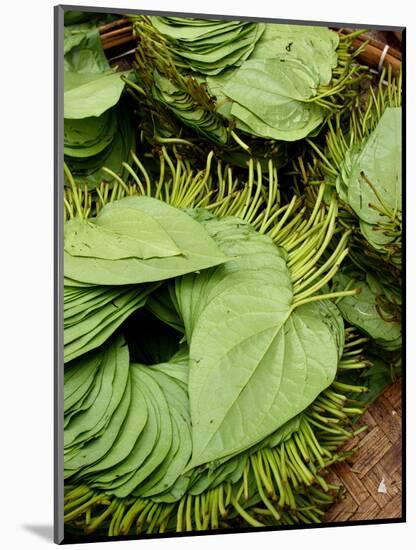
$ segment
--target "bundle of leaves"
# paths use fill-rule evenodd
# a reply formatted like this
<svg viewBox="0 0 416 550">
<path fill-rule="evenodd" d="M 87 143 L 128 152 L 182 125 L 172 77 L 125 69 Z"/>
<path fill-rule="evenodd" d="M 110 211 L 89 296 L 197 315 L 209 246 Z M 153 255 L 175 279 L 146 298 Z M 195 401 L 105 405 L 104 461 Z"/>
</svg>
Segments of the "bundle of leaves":
<svg viewBox="0 0 416 550">
<path fill-rule="evenodd" d="M 265 28 L 265 24 L 252 22 L 231 21 L 161 16 L 151 16 L 150 19 L 153 25 L 163 36 L 169 40 L 170 50 L 174 57 L 176 65 L 207 75 L 214 75 L 222 72 L 225 68 L 239 66 L 249 57 Z"/>
<path fill-rule="evenodd" d="M 349 205 L 359 219 L 359 225 L 361 233 L 371 247 L 389 258 L 390 262 L 400 267 L 401 263 L 401 201 L 401 109 L 397 107 L 387 107 L 381 116 L 376 126 L 367 137 L 354 147 L 347 151 L 343 162 L 340 167 L 340 174 L 336 181 L 337 190 L 341 199 Z"/>
<path fill-rule="evenodd" d="M 231 69 L 217 77 L 209 76 L 207 80 L 209 93 L 216 98 L 218 111 L 226 118 L 235 122 L 236 127 L 249 134 L 264 138 L 269 138 L 281 141 L 294 141 L 304 138 L 318 128 L 325 118 L 325 107 L 319 103 L 319 87 L 329 85 L 332 79 L 332 71 L 337 65 L 336 49 L 339 42 L 338 36 L 335 32 L 323 27 L 304 27 L 268 23 L 263 34 L 247 61 L 239 69 Z"/>
<path fill-rule="evenodd" d="M 102 47 L 96 20 L 65 26 L 64 42 L 64 152 L 66 161 L 78 183 L 87 185 L 92 190 L 102 181 L 112 180 L 102 168 L 104 164 L 108 169 L 119 172 L 122 164 L 128 157 L 129 152 L 135 145 L 134 129 L 130 112 L 122 98 L 124 87 L 123 75 L 110 67 Z"/>
<path fill-rule="evenodd" d="M 321 148 L 310 141 L 315 158 L 303 169 L 305 181 L 314 182 L 323 178 L 336 189 L 340 202 L 340 219 L 342 224 L 352 229 L 352 235 L 350 257 L 352 264 L 345 272 L 334 279 L 337 290 L 354 286 L 362 290 L 355 296 L 341 300 L 338 305 L 345 318 L 371 338 L 376 345 L 386 350 L 401 350 L 401 273 L 402 265 L 401 248 L 402 229 L 401 132 L 401 83 L 392 78 L 390 74 L 383 74 L 377 88 L 370 87 L 365 101 L 353 110 L 346 124 L 340 117 L 336 119 L 335 124 L 331 124 L 326 137 L 326 148 Z"/>
<path fill-rule="evenodd" d="M 334 289 L 339 290 L 352 287 L 360 289 L 356 296 L 349 296 L 339 301 L 338 307 L 345 319 L 351 324 L 367 335 L 379 346 L 388 350 L 398 350 L 402 347 L 400 315 L 392 316 L 390 311 L 392 302 L 399 307 L 401 303 L 400 289 L 396 288 L 390 289 L 383 287 L 373 275 L 368 273 L 364 278 L 362 272 L 351 269 L 337 274 L 334 278 Z"/>
<path fill-rule="evenodd" d="M 136 54 L 136 76 L 148 103 L 152 112 L 153 132 L 164 137 L 174 136 L 175 121 L 169 121 L 169 114 L 204 137 L 222 144 L 229 143 L 231 137 L 248 150 L 258 138 L 283 142 L 297 141 L 319 131 L 327 116 L 337 110 L 348 108 L 349 99 L 346 91 L 359 80 L 360 67 L 355 64 L 349 50 L 352 37 L 339 38 L 338 34 L 326 28 L 286 25 L 191 19 L 171 20 L 171 17 L 131 17 L 139 42 Z M 247 33 L 247 39 L 238 38 L 240 33 Z M 235 127 L 243 134 L 240 138 L 235 132 Z M 155 111 L 162 111 L 159 117 L 155 117 Z"/>
<path fill-rule="evenodd" d="M 175 162 L 163 148 L 159 178 L 153 179 L 142 166 L 127 182 L 116 176 L 112 185 L 92 196 L 80 190 L 67 169 L 65 244 L 65 430 L 66 522 L 87 533 L 104 530 L 110 535 L 149 532 L 214 529 L 222 527 L 275 525 L 319 521 L 338 488 L 327 484 L 323 476 L 326 467 L 348 455 L 336 452 L 341 443 L 356 433 L 350 419 L 363 411 L 349 402 L 344 392 L 365 392 L 365 387 L 338 381 L 339 373 L 367 367 L 352 331 L 345 328 L 341 314 L 331 300 L 356 294 L 354 290 L 327 293 L 326 288 L 347 255 L 347 235 L 336 232 L 337 204 L 334 196 L 326 207 L 323 184 L 314 198 L 314 209 L 307 217 L 299 199 L 282 205 L 276 168 L 270 160 L 266 175 L 258 162 L 251 161 L 244 186 L 233 178 L 232 169 L 218 164 L 215 178 L 211 173 L 212 153 L 205 169 L 195 173 L 178 157 Z"/>
</svg>

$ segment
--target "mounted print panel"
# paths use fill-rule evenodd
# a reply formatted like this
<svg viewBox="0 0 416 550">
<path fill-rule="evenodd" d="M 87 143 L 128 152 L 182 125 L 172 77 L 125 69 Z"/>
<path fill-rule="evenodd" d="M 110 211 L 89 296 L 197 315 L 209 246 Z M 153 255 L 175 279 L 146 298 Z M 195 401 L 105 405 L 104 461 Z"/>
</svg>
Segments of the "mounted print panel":
<svg viewBox="0 0 416 550">
<path fill-rule="evenodd" d="M 56 306 L 56 498 L 55 541 L 69 543 L 329 526 L 354 523 L 404 521 L 402 482 L 402 220 L 403 190 L 402 66 L 403 28 L 365 29 L 357 26 L 173 13 L 116 13 L 112 9 L 56 7 L 56 221 L 57 225 Z"/>
</svg>

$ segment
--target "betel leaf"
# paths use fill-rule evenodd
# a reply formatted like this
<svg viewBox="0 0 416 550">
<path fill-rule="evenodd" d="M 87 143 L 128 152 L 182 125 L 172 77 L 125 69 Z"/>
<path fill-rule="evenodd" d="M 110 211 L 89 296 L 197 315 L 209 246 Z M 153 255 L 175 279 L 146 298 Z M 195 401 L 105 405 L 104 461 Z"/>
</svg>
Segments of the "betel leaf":
<svg viewBox="0 0 416 550">
<path fill-rule="evenodd" d="M 64 369 L 64 410 L 66 414 L 69 411 L 87 395 L 89 391 L 101 362 L 101 354 L 99 353 L 87 355 L 80 360 L 73 363 L 71 368 Z"/>
<path fill-rule="evenodd" d="M 296 59 L 249 59 L 227 80 L 223 89 L 223 95 L 232 100 L 231 109 L 227 108 L 229 112 L 228 116 L 236 119 L 237 128 L 241 122 L 243 131 L 249 130 L 258 136 L 288 141 L 298 140 L 308 135 L 323 121 L 324 114 L 321 108 L 312 102 L 306 102 L 314 96 L 319 85 L 319 77 L 303 63 Z"/>
<path fill-rule="evenodd" d="M 194 326 L 199 316 L 213 299 L 222 293 L 233 289 L 238 285 L 244 285 L 260 277 L 263 284 L 275 284 L 277 275 L 283 276 L 290 290 L 291 285 L 287 272 L 284 250 L 277 248 L 269 237 L 259 234 L 247 223 L 237 218 L 229 217 L 221 219 L 215 219 L 205 211 L 199 211 L 196 215 L 223 252 L 229 259 L 227 263 L 198 274 L 190 274 L 175 281 L 175 302 L 184 324 L 187 341 L 191 341 Z"/>
<path fill-rule="evenodd" d="M 176 379 L 160 371 L 153 369 L 146 369 L 147 372 L 161 388 L 166 398 L 172 420 L 172 446 L 168 455 L 165 460 L 145 483 L 139 487 L 135 494 L 145 497 L 152 496 L 166 491 L 172 487 L 182 473 L 188 462 L 192 451 L 192 446 L 190 424 L 189 406 L 186 388 L 181 386 Z"/>
<path fill-rule="evenodd" d="M 117 437 L 109 452 L 99 461 L 93 464 L 86 469 L 83 469 L 83 474 L 94 474 L 94 473 L 108 470 L 120 463 L 129 455 L 142 432 L 147 422 L 148 411 L 144 397 L 138 384 L 134 383 L 132 379 L 131 392 L 132 390 L 131 403 L 125 421 L 121 428 Z"/>
<path fill-rule="evenodd" d="M 112 492 L 131 479 L 151 455 L 152 451 L 156 446 L 159 433 L 159 416 L 158 411 L 147 390 L 146 386 L 138 376 L 137 370 L 132 363 L 130 370 L 133 384 L 139 387 L 146 407 L 146 422 L 137 440 L 126 457 L 111 468 L 95 473 L 91 485 L 95 487 L 99 487 Z"/>
<path fill-rule="evenodd" d="M 336 371 L 340 350 L 343 346 L 343 331 L 336 313 L 319 302 L 293 310 L 292 282 L 283 250 L 275 246 L 271 239 L 254 231 L 249 224 L 236 218 L 216 219 L 200 211 L 196 215 L 230 259 L 223 265 L 205 271 L 199 275 L 188 275 L 175 282 L 176 303 L 184 322 L 186 336 L 189 346 L 189 377 L 188 388 L 192 421 L 193 455 L 189 468 L 208 462 L 218 461 L 248 449 L 268 436 L 307 407 L 319 393 L 331 383 Z"/>
<path fill-rule="evenodd" d="M 378 224 L 370 224 L 360 220 L 359 224 L 361 233 L 374 249 L 383 251 L 385 248 L 387 246 L 394 241 L 397 236 L 387 234 L 383 229 L 383 226 L 379 226 Z M 392 263 L 394 260 L 392 257 Z"/>
<path fill-rule="evenodd" d="M 68 157 L 83 158 L 90 157 L 99 153 L 112 143 L 117 129 L 117 124 L 116 109 L 109 109 L 99 117 L 89 117 L 81 119 L 66 119 L 64 126 L 64 154 Z"/>
<path fill-rule="evenodd" d="M 184 124 L 194 129 L 198 132 L 212 140 L 221 143 L 225 143 L 227 139 L 227 132 L 221 119 L 212 112 L 204 109 L 192 99 L 188 92 L 156 71 L 154 71 L 153 78 L 153 88 L 152 92 L 156 100 L 163 104 L 172 111 L 175 116 Z"/>
<path fill-rule="evenodd" d="M 114 208 L 111 202 L 100 211 L 97 217 L 90 221 L 77 219 L 68 220 L 64 228 L 64 249 L 73 256 L 92 257 L 105 259 L 140 258 L 144 259 L 166 257 L 180 255 L 180 250 L 169 235 L 155 219 L 144 212 L 133 208 Z"/>
<path fill-rule="evenodd" d="M 387 107 L 375 129 L 357 152 L 353 155 L 348 183 L 348 202 L 360 219 L 367 224 L 375 224 L 385 221 L 387 216 L 380 212 L 384 205 L 392 212 L 401 212 L 401 109 Z"/>
<path fill-rule="evenodd" d="M 70 28 L 66 29 L 66 39 L 64 71 L 64 118 L 75 119 L 98 116 L 117 103 L 124 88 L 124 83 L 121 77 L 121 73 L 114 72 L 109 65 L 102 47 L 100 36 L 97 29 L 84 29 L 82 25 L 78 32 Z"/>
<path fill-rule="evenodd" d="M 101 42 L 101 38 L 97 28 L 93 23 L 69 26 L 64 29 L 64 68 L 65 72 L 72 72 L 88 74 L 105 72 L 111 69 L 107 59 Z"/>
<path fill-rule="evenodd" d="M 339 40 L 336 33 L 326 28 L 283 25 L 268 23 L 249 57 L 240 68 L 231 68 L 218 75 L 210 75 L 207 79 L 209 91 L 216 98 L 218 112 L 227 118 L 235 119 L 238 128 L 244 131 L 261 137 L 287 141 L 294 141 L 305 137 L 319 127 L 324 117 L 322 109 L 311 101 L 319 85 L 328 85 L 332 77 L 332 70 L 337 64 L 336 48 Z"/>
<path fill-rule="evenodd" d="M 110 174 L 102 170 L 103 166 L 119 174 L 122 168 L 122 163 L 128 161 L 130 151 L 135 149 L 135 132 L 133 120 L 129 113 L 127 101 L 122 98 L 118 104 L 104 113 L 99 117 L 91 117 L 84 119 L 65 120 L 65 126 L 70 125 L 75 128 L 78 123 L 84 127 L 84 121 L 104 117 L 109 113 L 114 111 L 116 122 L 116 126 L 113 133 L 113 128 L 108 128 L 109 134 L 100 138 L 101 140 L 111 139 L 110 144 L 100 152 L 92 156 L 82 157 L 79 147 L 75 152 L 73 148 L 69 151 L 67 147 L 65 149 L 65 161 L 68 165 L 77 184 L 82 186 L 87 185 L 90 190 L 98 186 L 102 182 L 112 182 L 113 178 Z"/>
<path fill-rule="evenodd" d="M 142 196 L 126 197 L 113 203 L 112 208 L 117 209 L 130 208 L 153 218 L 166 232 L 181 252 L 181 255 L 162 258 L 143 259 L 139 258 L 125 258 L 114 261 L 105 259 L 89 257 L 76 257 L 64 251 L 64 265 L 65 277 L 84 283 L 110 285 L 135 284 L 162 280 L 213 266 L 225 262 L 227 258 L 208 234 L 202 225 L 180 210 L 154 198 Z"/>
<path fill-rule="evenodd" d="M 71 119 L 80 119 L 93 116 L 99 116 L 118 102 L 124 87 L 124 80 L 121 78 L 123 73 L 114 72 L 96 73 L 81 73 L 66 71 L 64 77 L 64 117 Z"/>
<path fill-rule="evenodd" d="M 85 466 L 95 463 L 104 457 L 112 448 L 119 432 L 126 419 L 131 402 L 131 381 L 129 376 L 128 378 L 123 395 L 104 430 L 100 437 L 92 439 L 69 458 L 65 463 L 65 470 L 79 469 Z"/>
<path fill-rule="evenodd" d="M 228 67 L 237 66 L 244 62 L 252 51 L 264 30 L 264 24 L 242 21 L 221 21 L 197 19 L 190 19 L 179 23 L 166 17 L 154 16 L 150 18 L 153 25 L 167 40 L 169 50 L 178 66 L 205 74 L 218 74 Z"/>
<path fill-rule="evenodd" d="M 241 24 L 239 21 L 229 21 L 210 19 L 200 19 L 188 18 L 181 21 L 176 20 L 172 20 L 172 18 L 156 16 L 151 16 L 150 19 L 154 27 L 158 29 L 160 33 L 176 41 L 188 41 L 191 43 L 198 39 L 205 37 L 210 37 L 219 33 L 228 32 L 232 29 L 239 28 Z"/>
<path fill-rule="evenodd" d="M 119 336 L 106 347 L 103 352 L 99 352 L 101 358 L 101 362 L 99 367 L 102 377 L 99 382 L 100 386 L 99 396 L 83 414 L 74 416 L 64 435 L 65 448 L 78 444 L 83 444 L 96 437 L 103 432 L 108 424 L 113 413 L 116 409 L 122 398 L 129 379 L 129 358 L 128 351 L 123 338 Z M 73 368 L 71 363 L 67 368 Z"/>
<path fill-rule="evenodd" d="M 157 282 L 153 285 L 137 285 L 130 287 L 118 287 L 119 293 L 110 300 L 108 300 L 109 296 L 95 307 L 88 308 L 78 315 L 75 323 L 71 323 L 66 320 L 64 322 L 64 360 L 69 361 L 103 344 L 132 313 L 144 306 L 148 295 L 157 286 Z M 108 287 L 110 294 L 111 287 Z"/>
<path fill-rule="evenodd" d="M 353 278 L 345 273 L 337 273 L 333 280 L 334 282 L 333 288 L 336 292 L 345 289 L 347 285 L 360 290 L 358 294 L 342 298 L 337 305 L 343 316 L 347 321 L 361 330 L 375 340 L 379 345 L 388 349 L 398 349 L 401 345 L 401 324 L 397 320 L 389 319 L 390 314 L 383 310 L 383 303 L 367 281 Z"/>
<path fill-rule="evenodd" d="M 341 360 L 344 351 L 345 333 L 345 328 L 343 318 L 339 310 L 333 302 L 326 300 L 316 302 L 317 313 L 323 322 L 327 325 L 334 337 L 338 350 L 338 356 Z"/>
<path fill-rule="evenodd" d="M 371 366 L 360 373 L 354 372 L 346 373 L 342 380 L 349 384 L 364 385 L 368 388 L 368 392 L 352 393 L 351 398 L 358 402 L 368 405 L 374 402 L 383 392 L 386 388 L 392 384 L 400 373 L 396 372 L 393 365 L 389 362 L 389 358 L 385 361 L 375 356 L 369 356 Z"/>
<path fill-rule="evenodd" d="M 193 445 L 192 466 L 215 460 L 245 450 L 269 435 L 306 408 L 334 379 L 338 361 L 338 349 L 333 333 L 317 313 L 317 306 L 313 303 L 301 306 L 293 312 L 284 297 L 285 286 L 273 288 L 265 286 L 260 292 L 255 284 L 245 292 L 223 295 L 211 303 L 201 316 L 194 330 L 190 351 L 189 393 L 192 423 Z"/>
<path fill-rule="evenodd" d="M 325 27 L 319 27 L 299 25 L 289 25 L 270 23 L 266 23 L 264 32 L 255 47 L 249 59 L 263 59 L 282 58 L 287 59 L 294 58 L 301 61 L 318 76 L 320 84 L 328 85 L 332 77 L 332 69 L 337 66 L 337 56 L 336 49 L 340 40 L 337 33 Z"/>
<path fill-rule="evenodd" d="M 360 145 L 356 144 L 345 152 L 345 155 L 339 167 L 339 173 L 335 180 L 335 184 L 338 195 L 343 202 L 348 202 L 348 188 L 351 171 L 352 164 L 354 156 L 360 151 Z"/>
<path fill-rule="evenodd" d="M 72 25 L 65 28 L 64 46 L 65 52 L 64 71 L 64 145 L 65 161 L 68 165 L 77 184 L 87 185 L 90 190 L 96 187 L 103 181 L 112 182 L 112 176 L 100 169 L 104 166 L 116 173 L 120 173 L 123 162 L 128 161 L 129 151 L 135 148 L 135 136 L 133 120 L 125 105 L 120 106 L 120 100 L 124 86 L 121 73 L 113 71 L 109 64 L 102 46 L 100 35 L 97 28 L 90 28 L 98 23 L 97 19 L 78 25 Z"/>
<path fill-rule="evenodd" d="M 131 370 L 137 373 L 137 379 L 142 386 L 142 390 L 146 393 L 149 399 L 154 405 L 154 412 L 157 419 L 158 433 L 156 443 L 151 452 L 143 463 L 140 468 L 136 469 L 133 476 L 117 488 L 114 492 L 117 496 L 127 496 L 139 486 L 147 478 L 152 474 L 168 455 L 172 442 L 172 420 L 169 411 L 167 399 L 160 387 L 147 372 L 146 369 L 139 365 L 132 365 Z"/>
<path fill-rule="evenodd" d="M 173 297 L 172 295 L 174 290 L 172 287 L 165 285 L 161 286 L 157 294 L 152 294 L 149 298 L 147 305 L 147 309 L 158 319 L 167 325 L 182 333 L 184 332 L 184 328 L 183 321 L 179 315 L 176 307 L 173 301 Z"/>
</svg>

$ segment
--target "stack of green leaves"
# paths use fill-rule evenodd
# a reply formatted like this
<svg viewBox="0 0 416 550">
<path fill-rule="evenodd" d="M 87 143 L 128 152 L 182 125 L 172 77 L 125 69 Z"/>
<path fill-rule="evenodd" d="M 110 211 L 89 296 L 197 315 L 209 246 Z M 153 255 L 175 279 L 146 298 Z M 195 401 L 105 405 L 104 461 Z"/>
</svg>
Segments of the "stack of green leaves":
<svg viewBox="0 0 416 550">
<path fill-rule="evenodd" d="M 312 160 L 301 161 L 304 180 L 317 181 L 323 179 L 336 189 L 340 202 L 340 217 L 342 225 L 351 228 L 350 265 L 333 279 L 335 291 L 351 288 L 360 289 L 358 294 L 341 299 L 338 306 L 345 319 L 370 338 L 372 352 L 393 364 L 400 363 L 402 302 L 401 293 L 402 247 L 401 106 L 401 82 L 384 71 L 376 89 L 373 85 L 347 117 L 337 116 L 330 122 L 325 141 L 325 147 L 321 148 L 318 141 L 308 141 Z"/>
<path fill-rule="evenodd" d="M 73 359 L 103 343 L 131 313 L 143 306 L 150 291 L 162 280 L 212 266 L 227 259 L 200 224 L 179 210 L 150 197 L 130 197 L 106 205 L 96 217 L 87 220 L 76 218 L 70 220 L 65 224 L 64 241 L 65 282 L 64 355 L 66 361 Z"/>
<path fill-rule="evenodd" d="M 155 28 L 169 41 L 169 47 L 178 67 L 183 67 L 207 75 L 216 75 L 228 67 L 241 65 L 249 56 L 263 32 L 265 27 L 264 23 L 258 23 L 239 21 L 228 21 L 212 19 L 200 19 L 192 18 L 151 16 L 150 19 Z"/>
<path fill-rule="evenodd" d="M 110 177 L 100 170 L 104 166 L 119 173 L 123 161 L 127 160 L 130 149 L 134 147 L 135 139 L 131 118 L 121 98 L 124 87 L 124 82 L 120 73 L 111 69 L 102 47 L 99 33 L 97 27 L 84 23 L 65 27 L 64 48 L 64 149 L 65 159 L 79 184 L 87 184 L 89 188 L 93 188 Z"/>
<path fill-rule="evenodd" d="M 337 64 L 337 55 L 338 35 L 326 28 L 283 25 L 268 23 L 264 32 L 247 61 L 239 68 L 230 70 L 218 76 L 208 76 L 207 81 L 210 92 L 217 98 L 219 112 L 225 117 L 235 121 L 237 128 L 255 136 L 283 141 L 295 141 L 310 135 L 324 120 L 325 110 L 313 101 L 319 87 L 330 84 L 332 76 L 332 70 Z"/>
<path fill-rule="evenodd" d="M 186 388 L 186 379 L 180 374 L 186 374 L 187 362 L 176 362 L 174 357 L 171 362 L 150 367 L 130 362 L 125 340 L 119 336 L 97 353 L 83 357 L 65 370 L 65 417 L 67 421 L 65 431 L 65 475 L 88 480 L 91 486 L 104 489 L 122 498 L 131 494 L 144 497 L 155 497 L 172 489 L 188 463 L 192 449 L 189 410 Z"/>
<path fill-rule="evenodd" d="M 65 321 L 66 352 L 65 391 L 65 471 L 67 477 L 121 497 L 157 498 L 158 502 L 177 502 L 189 489 L 197 493 L 222 479 L 239 479 L 248 456 L 256 449 L 280 441 L 282 428 L 286 435 L 300 427 L 295 420 L 334 379 L 344 346 L 344 325 L 336 307 L 323 301 L 295 304 L 287 253 L 275 245 L 270 237 L 258 233 L 245 220 L 229 217 L 219 219 L 203 210 L 182 211 L 151 197 L 132 196 L 107 204 L 96 217 L 86 220 L 74 218 L 65 223 L 65 289 L 70 316 Z M 145 309 L 175 331 L 177 344 L 173 354 L 163 364 L 145 365 L 131 360 L 137 338 L 145 348 L 149 345 L 141 340 L 140 316 L 130 316 L 140 308 Z M 127 335 L 128 347 L 120 333 L 113 335 L 118 327 Z M 129 316 L 129 330 L 121 324 Z"/>
<path fill-rule="evenodd" d="M 397 107 L 387 107 L 381 117 L 377 125 L 368 137 L 351 149 L 346 151 L 345 157 L 339 168 L 339 175 L 336 180 L 336 187 L 341 199 L 349 205 L 358 218 L 361 232 L 371 247 L 383 254 L 388 254 L 393 263 L 399 267 L 401 263 L 400 244 L 397 250 L 398 254 L 391 254 L 391 250 L 401 241 L 401 205 L 402 201 L 401 190 L 401 109 Z"/>
<path fill-rule="evenodd" d="M 205 271 L 199 275 L 188 275 L 175 282 L 175 294 L 178 310 L 184 322 L 186 339 L 190 352 L 188 388 L 192 421 L 193 447 L 192 466 L 215 461 L 243 452 L 267 437 L 306 408 L 322 390 L 332 382 L 343 347 L 343 324 L 336 309 L 321 303 L 313 303 L 294 308 L 292 285 L 284 251 L 275 246 L 269 237 L 257 233 L 249 225 L 236 218 L 208 219 L 205 224 L 211 234 L 230 260 L 221 266 Z M 326 353 L 318 358 L 318 346 L 325 346 Z"/>
<path fill-rule="evenodd" d="M 344 205 L 345 222 L 354 228 L 354 245 L 350 256 L 354 265 L 334 278 L 334 290 L 340 290 L 353 287 L 361 289 L 358 294 L 341 299 L 338 305 L 345 319 L 371 338 L 372 344 L 386 351 L 399 351 L 401 347 L 401 263 L 402 187 L 401 174 L 401 109 L 392 101 L 382 100 L 384 92 L 382 87 L 362 115 L 342 134 L 340 128 L 330 130 L 327 140 L 326 156 L 322 166 L 329 180 L 333 182 Z"/>
<path fill-rule="evenodd" d="M 139 172 L 146 178 L 146 191 L 134 173 L 130 182 L 115 181 L 110 194 L 104 185 L 95 201 L 72 183 L 65 202 L 66 220 L 64 235 L 65 307 L 65 461 L 66 489 L 65 520 L 68 526 L 81 525 L 86 533 L 104 529 L 110 534 L 131 534 L 135 519 L 138 532 L 180 531 L 242 525 L 262 526 L 320 520 L 323 504 L 332 502 L 334 486 L 328 486 L 322 476 L 326 465 L 343 457 L 332 453 L 350 434 L 349 416 L 362 412 L 337 392 L 357 388 L 350 384 L 337 386 L 337 378 L 344 367 L 344 338 L 348 339 L 347 356 L 352 344 L 337 306 L 327 300 L 334 295 L 320 289 L 333 277 L 346 253 L 346 233 L 329 256 L 319 261 L 335 233 L 337 210 L 334 196 L 328 211 L 323 200 L 325 185 L 320 186 L 312 214 L 305 219 L 296 200 L 282 207 L 273 162 L 265 175 L 260 162 L 250 161 L 247 184 L 241 188 L 230 167 L 217 166 L 218 181 L 210 177 L 212 154 L 208 155 L 205 170 L 195 174 L 175 151 L 176 165 L 163 147 L 159 178 L 153 179 L 142 165 Z M 354 369 L 368 365 L 354 351 Z M 335 409 L 341 422 L 327 425 L 325 414 L 331 419 Z M 213 203 L 212 211 L 195 206 Z M 351 359 L 345 358 L 345 368 L 350 369 Z"/>
<path fill-rule="evenodd" d="M 212 53 L 204 42 L 215 39 L 215 52 L 229 51 L 233 44 L 233 38 L 227 39 L 227 33 L 209 34 L 204 38 L 200 53 L 193 55 L 198 62 L 181 62 L 192 56 L 189 50 L 195 47 L 193 39 L 207 27 L 211 33 L 211 27 L 236 24 L 232 22 L 216 22 L 196 19 L 182 20 L 178 23 L 158 17 L 150 17 L 152 28 L 135 21 L 142 43 L 146 45 L 146 35 L 151 36 L 151 41 L 141 52 L 151 51 L 151 44 L 155 43 L 155 30 L 164 38 L 160 40 L 161 55 L 155 63 L 159 65 L 161 56 L 165 58 L 166 68 L 158 67 L 158 73 L 169 74 L 168 65 L 173 62 L 182 75 L 191 75 L 201 83 L 206 83 L 209 93 L 214 101 L 216 111 L 239 129 L 252 136 L 289 142 L 301 139 L 318 130 L 325 118 L 329 104 L 320 103 L 319 90 L 326 88 L 325 95 L 331 94 L 326 90 L 332 79 L 332 71 L 337 65 L 337 50 L 339 39 L 336 33 L 326 28 L 283 25 L 269 23 L 256 25 L 255 38 L 249 49 L 241 48 L 245 55 L 236 62 L 233 56 L 221 59 L 212 65 Z M 170 107 L 184 124 L 198 128 L 202 114 L 197 111 L 207 110 L 205 105 L 199 104 L 196 96 L 185 99 L 177 92 L 176 96 L 171 92 L 169 99 L 157 90 L 154 98 Z M 187 112 L 195 111 L 195 117 L 180 117 L 185 102 Z M 171 78 L 168 86 L 175 88 Z M 159 81 L 155 90 L 161 87 Z"/>
<path fill-rule="evenodd" d="M 176 118 L 185 125 L 192 128 L 204 137 L 219 144 L 225 144 L 227 141 L 227 132 L 225 127 L 219 119 L 213 112 L 204 109 L 193 101 L 192 97 L 187 91 L 164 76 L 155 71 L 153 75 L 153 93 L 156 100 L 172 111 Z"/>
</svg>

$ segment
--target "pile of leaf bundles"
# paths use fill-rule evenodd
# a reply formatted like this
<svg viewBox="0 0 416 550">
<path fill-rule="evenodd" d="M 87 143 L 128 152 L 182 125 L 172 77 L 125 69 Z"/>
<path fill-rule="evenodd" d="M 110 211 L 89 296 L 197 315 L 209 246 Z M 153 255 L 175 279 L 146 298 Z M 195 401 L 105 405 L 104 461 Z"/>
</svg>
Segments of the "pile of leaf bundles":
<svg viewBox="0 0 416 550">
<path fill-rule="evenodd" d="M 326 137 L 326 148 L 321 148 L 311 141 L 312 152 L 316 157 L 302 169 L 306 179 L 318 182 L 322 177 L 336 189 L 340 202 L 340 222 L 353 229 L 349 259 L 353 262 L 334 278 L 334 289 L 339 290 L 352 287 L 360 288 L 360 293 L 339 301 L 338 307 L 348 321 L 370 337 L 377 346 L 389 350 L 401 350 L 401 307 L 402 237 L 401 110 L 401 82 L 392 78 L 391 74 L 382 73 L 378 88 L 369 87 L 367 101 L 352 111 L 348 124 L 344 125 L 339 117 L 331 124 Z"/>
<path fill-rule="evenodd" d="M 120 73 L 110 67 L 102 46 L 96 20 L 66 25 L 64 29 L 64 148 L 65 160 L 79 184 L 87 184 L 88 188 L 93 189 L 103 181 L 111 181 L 112 177 L 101 167 L 119 172 L 123 162 L 127 160 L 130 149 L 135 148 L 135 134 L 130 113 L 123 97 L 125 73 Z"/>
<path fill-rule="evenodd" d="M 243 187 L 233 176 L 232 168 L 218 163 L 215 177 L 211 174 L 212 154 L 208 155 L 205 170 L 194 172 L 178 155 L 174 161 L 163 147 L 158 178 L 151 177 L 140 161 L 128 182 L 115 175 L 112 189 L 104 183 L 94 196 L 80 189 L 66 167 L 64 269 L 65 441 L 65 522 L 73 528 L 89 533 L 103 531 L 111 535 L 319 522 L 339 487 L 328 484 L 323 475 L 329 465 L 349 455 L 338 451 L 339 445 L 359 432 L 350 421 L 363 410 L 348 400 L 345 392 L 363 392 L 367 388 L 340 381 L 344 372 L 367 367 L 360 339 L 345 323 L 333 300 L 354 295 L 356 290 L 328 291 L 328 285 L 348 253 L 348 232 L 336 232 L 337 202 L 335 195 L 325 204 L 325 184 L 309 193 L 310 212 L 298 198 L 282 204 L 275 166 L 270 160 L 265 174 L 259 162 L 250 161 Z"/>
<path fill-rule="evenodd" d="M 230 137 L 248 150 L 247 140 L 259 138 L 290 142 L 299 140 L 317 132 L 330 114 L 348 107 L 348 97 L 344 92 L 359 80 L 360 66 L 354 63 L 349 51 L 351 37 L 340 38 L 337 33 L 327 28 L 319 27 L 183 18 L 132 16 L 133 26 L 139 38 L 136 54 L 136 77 L 149 103 L 156 103 L 172 113 L 177 120 L 214 142 L 226 144 Z M 169 128 L 160 116 L 157 130 L 162 137 L 169 137 Z M 236 134 L 235 128 L 243 133 L 243 139 Z"/>
</svg>

